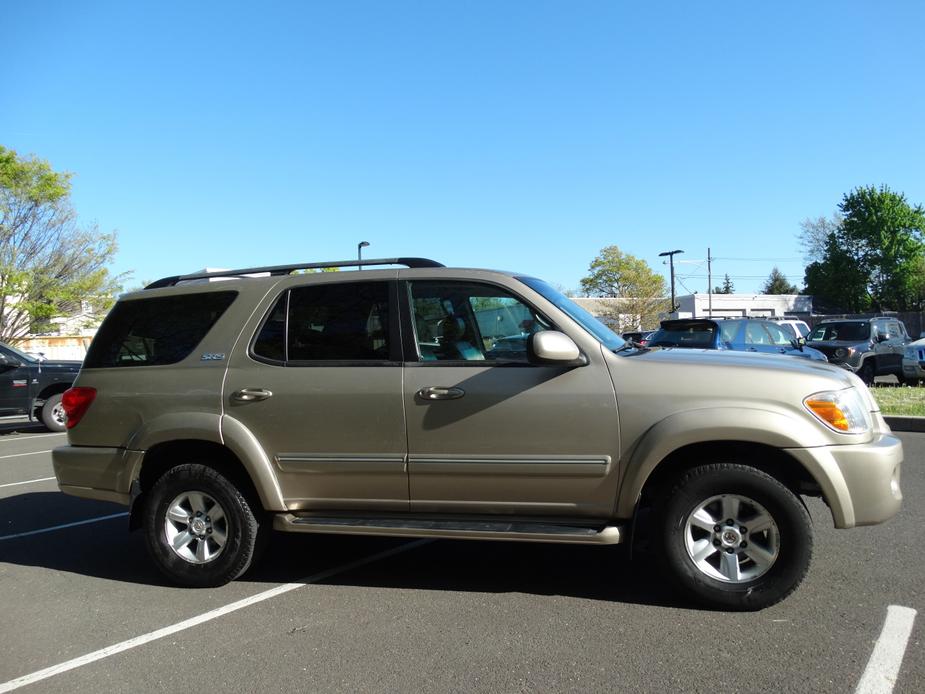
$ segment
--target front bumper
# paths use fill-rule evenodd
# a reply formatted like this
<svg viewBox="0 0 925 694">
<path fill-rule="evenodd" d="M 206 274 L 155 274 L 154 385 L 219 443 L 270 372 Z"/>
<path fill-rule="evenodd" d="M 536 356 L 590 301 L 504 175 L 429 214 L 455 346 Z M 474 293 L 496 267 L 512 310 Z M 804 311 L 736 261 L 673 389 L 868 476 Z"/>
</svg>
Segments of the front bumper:
<svg viewBox="0 0 925 694">
<path fill-rule="evenodd" d="M 896 515 L 901 506 L 900 472 L 903 456 L 902 442 L 890 433 L 878 433 L 875 439 L 869 443 L 797 449 L 787 449 L 789 453 L 803 464 L 817 481 L 832 512 L 835 528 L 847 528 L 882 523 Z"/>
<path fill-rule="evenodd" d="M 144 452 L 119 448 L 68 446 L 53 448 L 52 455 L 53 466 L 60 490 L 64 493 L 80 497 L 114 502 L 130 506 L 131 498 L 130 490 L 132 481 L 137 477 Z"/>
<path fill-rule="evenodd" d="M 923 362 L 907 359 L 903 359 L 902 363 L 903 373 L 904 377 L 910 379 L 925 379 L 925 362 Z"/>
</svg>

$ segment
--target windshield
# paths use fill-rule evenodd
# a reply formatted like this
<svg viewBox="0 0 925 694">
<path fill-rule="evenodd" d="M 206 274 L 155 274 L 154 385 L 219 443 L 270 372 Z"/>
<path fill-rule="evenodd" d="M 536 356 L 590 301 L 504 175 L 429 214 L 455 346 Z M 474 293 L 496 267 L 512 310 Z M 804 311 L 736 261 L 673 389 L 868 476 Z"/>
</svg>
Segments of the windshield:
<svg viewBox="0 0 925 694">
<path fill-rule="evenodd" d="M 870 324 L 866 322 L 838 322 L 820 324 L 813 329 L 807 341 L 837 340 L 842 341 L 862 341 L 870 339 Z"/>
<path fill-rule="evenodd" d="M 579 306 L 570 299 L 544 281 L 529 277 L 517 277 L 517 279 L 536 291 L 577 322 L 603 344 L 608 349 L 613 350 L 620 349 L 626 342 L 598 319 L 586 310 Z"/>
<path fill-rule="evenodd" d="M 678 347 L 708 349 L 714 347 L 714 337 L 716 333 L 716 325 L 712 323 L 699 322 L 681 323 L 672 322 L 662 327 L 650 338 L 649 345 L 655 347 Z"/>
<path fill-rule="evenodd" d="M 12 345 L 4 344 L 5 349 L 13 353 L 16 357 L 25 362 L 29 363 L 33 363 L 39 361 L 34 357 L 29 355 L 11 346 Z"/>
</svg>

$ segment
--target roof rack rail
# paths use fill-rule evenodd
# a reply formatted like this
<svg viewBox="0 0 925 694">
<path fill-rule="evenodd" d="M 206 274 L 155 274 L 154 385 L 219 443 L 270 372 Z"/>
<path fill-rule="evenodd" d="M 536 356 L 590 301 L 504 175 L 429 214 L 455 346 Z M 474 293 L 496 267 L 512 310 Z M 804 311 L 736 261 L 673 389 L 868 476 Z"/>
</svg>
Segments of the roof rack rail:
<svg viewBox="0 0 925 694">
<path fill-rule="evenodd" d="M 356 267 L 386 265 L 403 265 L 409 268 L 433 268 L 446 267 L 441 263 L 426 258 L 412 257 L 359 260 L 344 260 L 257 267 L 169 276 L 148 284 L 144 289 L 151 289 L 174 286 L 183 281 L 229 277 L 240 277 L 253 274 L 286 275 L 298 270 L 313 269 L 321 269 L 335 267 Z"/>
</svg>

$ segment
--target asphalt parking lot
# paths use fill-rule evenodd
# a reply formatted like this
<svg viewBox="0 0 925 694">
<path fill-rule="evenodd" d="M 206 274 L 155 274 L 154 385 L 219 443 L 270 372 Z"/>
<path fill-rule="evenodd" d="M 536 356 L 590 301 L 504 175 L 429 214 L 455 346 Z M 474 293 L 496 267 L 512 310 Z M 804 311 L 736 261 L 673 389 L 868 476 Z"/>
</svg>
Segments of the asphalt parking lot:
<svg viewBox="0 0 925 694">
<path fill-rule="evenodd" d="M 451 541 L 418 541 L 312 536 L 276 536 L 260 567 L 240 580 L 217 590 L 178 589 L 165 584 L 148 561 L 141 536 L 128 533 L 124 507 L 63 496 L 53 480 L 50 450 L 66 437 L 7 420 L 0 429 L 0 691 L 71 692 L 132 691 L 576 691 L 853 692 L 872 666 L 882 687 L 860 691 L 888 691 L 898 666 L 894 692 L 925 692 L 925 658 L 922 616 L 915 617 L 908 640 L 880 638 L 890 605 L 924 611 L 925 557 L 918 543 L 925 520 L 925 434 L 901 434 L 907 455 L 903 471 L 904 509 L 884 526 L 836 532 L 823 503 L 807 500 L 817 529 L 814 564 L 804 585 L 783 603 L 759 613 L 735 614 L 699 610 L 673 593 L 647 560 L 630 562 L 622 548 Z M 892 610 L 908 623 L 912 611 Z"/>
</svg>

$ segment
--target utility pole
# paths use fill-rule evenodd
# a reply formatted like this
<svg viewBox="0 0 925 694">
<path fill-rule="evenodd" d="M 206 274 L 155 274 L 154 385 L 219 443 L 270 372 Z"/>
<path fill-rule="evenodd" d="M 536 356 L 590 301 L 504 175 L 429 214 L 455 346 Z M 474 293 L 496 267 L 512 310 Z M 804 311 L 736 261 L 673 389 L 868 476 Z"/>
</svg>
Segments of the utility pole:
<svg viewBox="0 0 925 694">
<path fill-rule="evenodd" d="M 660 253 L 659 257 L 668 256 L 669 260 L 670 270 L 671 296 L 671 308 L 670 313 L 674 313 L 676 311 L 675 298 L 675 275 L 674 271 L 673 258 L 675 254 L 683 253 L 683 250 L 674 250 Z"/>
<path fill-rule="evenodd" d="M 708 255 L 707 259 L 708 267 L 708 317 L 712 319 L 712 294 L 713 290 L 711 268 L 711 250 L 708 246 Z"/>
</svg>

